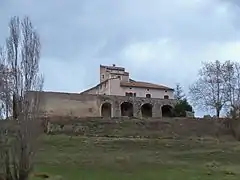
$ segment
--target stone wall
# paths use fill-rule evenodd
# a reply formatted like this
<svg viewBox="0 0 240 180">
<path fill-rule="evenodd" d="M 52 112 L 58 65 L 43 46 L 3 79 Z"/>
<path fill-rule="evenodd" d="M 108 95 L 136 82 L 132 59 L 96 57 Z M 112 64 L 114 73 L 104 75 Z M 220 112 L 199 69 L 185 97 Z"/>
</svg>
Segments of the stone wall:
<svg viewBox="0 0 240 180">
<path fill-rule="evenodd" d="M 43 129 L 41 130 L 50 134 L 60 134 L 102 137 L 120 137 L 143 138 L 175 138 L 179 139 L 199 137 L 208 137 L 220 139 L 224 138 L 225 139 L 231 140 L 235 139 L 240 140 L 240 125 L 239 120 L 227 119 L 208 119 L 204 118 L 200 119 L 194 118 L 153 118 L 149 119 L 129 118 L 126 117 L 114 118 L 88 117 L 82 118 L 70 116 L 50 116 L 48 117 L 42 117 L 38 120 L 43 123 L 42 124 Z M 11 120 L 7 121 L 2 120 L 0 123 L 0 131 L 8 130 L 9 133 L 14 133 L 16 128 L 18 127 L 17 122 Z"/>
<path fill-rule="evenodd" d="M 233 138 L 231 133 L 227 127 L 223 125 L 221 121 L 210 119 L 183 118 L 154 118 L 146 120 L 147 119 L 127 118 L 114 118 L 110 119 L 98 118 L 86 118 L 60 117 L 52 117 L 48 119 L 48 134 L 57 134 L 80 135 L 90 136 L 111 137 L 128 137 L 155 138 L 178 138 L 201 137 L 215 137 L 213 138 L 227 137 L 231 139 Z"/>
<path fill-rule="evenodd" d="M 175 102 L 174 100 L 168 99 L 147 98 L 135 97 L 118 96 L 98 95 L 83 94 L 73 93 L 48 92 L 47 92 L 42 92 L 40 96 L 41 96 L 41 109 L 49 115 L 57 115 L 64 116 L 69 115 L 81 117 L 98 117 L 102 116 L 102 106 L 105 102 L 111 104 L 111 117 L 121 117 L 121 104 L 125 102 L 131 103 L 133 107 L 133 117 L 142 117 L 141 108 L 143 104 L 150 104 L 152 107 L 152 117 L 161 117 L 162 115 L 161 107 L 165 105 L 173 106 Z M 28 94 L 34 93 L 33 91 Z"/>
</svg>

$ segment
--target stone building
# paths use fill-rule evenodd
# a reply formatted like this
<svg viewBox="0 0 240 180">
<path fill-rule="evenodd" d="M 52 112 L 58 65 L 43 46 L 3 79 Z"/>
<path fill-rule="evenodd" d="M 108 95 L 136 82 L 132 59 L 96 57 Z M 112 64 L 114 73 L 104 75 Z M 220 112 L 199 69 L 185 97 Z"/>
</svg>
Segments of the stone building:
<svg viewBox="0 0 240 180">
<path fill-rule="evenodd" d="M 99 94 L 104 95 L 125 96 L 140 97 L 164 99 L 172 99 L 174 98 L 173 89 L 166 86 L 160 85 L 155 84 L 147 82 L 137 81 L 130 79 L 129 74 L 130 73 L 125 71 L 125 68 L 121 67 L 116 67 L 114 63 L 112 66 L 106 66 L 100 65 L 100 82 L 96 86 L 89 89 L 81 93 L 84 94 Z"/>
<path fill-rule="evenodd" d="M 129 78 L 129 73 L 122 67 L 100 65 L 100 82 L 95 86 L 80 93 L 70 93 L 48 92 L 42 92 L 42 110 L 49 114 L 62 115 L 72 115 L 82 117 L 111 117 L 132 116 L 140 118 L 145 117 L 154 117 L 171 116 L 172 108 L 175 103 L 173 89 L 169 87 L 146 82 L 138 81 Z"/>
</svg>

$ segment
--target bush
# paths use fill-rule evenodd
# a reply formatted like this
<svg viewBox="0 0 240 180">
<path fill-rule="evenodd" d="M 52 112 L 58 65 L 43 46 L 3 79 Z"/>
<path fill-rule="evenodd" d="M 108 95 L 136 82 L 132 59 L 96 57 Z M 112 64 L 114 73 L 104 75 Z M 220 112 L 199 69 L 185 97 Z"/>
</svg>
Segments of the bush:
<svg viewBox="0 0 240 180">
<path fill-rule="evenodd" d="M 182 99 L 184 100 L 178 100 L 178 101 L 174 108 L 173 112 L 175 117 L 186 117 L 187 113 L 186 114 L 187 110 L 189 112 L 193 112 L 193 108 L 192 107 L 188 102 L 186 98 Z"/>
</svg>

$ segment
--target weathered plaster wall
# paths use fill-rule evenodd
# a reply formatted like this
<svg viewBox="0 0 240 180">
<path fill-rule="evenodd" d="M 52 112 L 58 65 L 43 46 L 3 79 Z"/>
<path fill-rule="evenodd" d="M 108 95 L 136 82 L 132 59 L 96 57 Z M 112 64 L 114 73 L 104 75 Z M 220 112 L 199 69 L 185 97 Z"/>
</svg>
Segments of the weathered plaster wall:
<svg viewBox="0 0 240 180">
<path fill-rule="evenodd" d="M 47 114 L 54 115 L 61 115 L 63 116 L 68 115 L 72 115 L 82 117 L 97 117 L 101 116 L 101 108 L 102 104 L 106 103 L 106 102 L 111 104 L 111 113 L 112 117 L 117 117 L 121 116 L 121 103 L 126 102 L 132 103 L 133 107 L 134 115 L 136 117 L 142 117 L 141 110 L 141 106 L 146 103 L 152 104 L 152 117 L 162 117 L 161 107 L 164 105 L 168 105 L 173 106 L 175 102 L 174 100 L 166 99 L 162 99 L 134 97 L 119 96 L 97 95 L 84 94 L 70 93 L 48 92 L 41 92 L 41 108 L 43 112 L 44 110 Z"/>
<path fill-rule="evenodd" d="M 154 89 L 146 88 L 130 87 L 132 88 L 126 87 L 120 87 L 123 95 L 125 95 L 125 92 L 129 92 L 136 93 L 136 96 L 139 97 L 146 97 L 146 94 L 151 94 L 151 97 L 154 98 L 164 98 L 165 95 L 169 96 L 169 99 L 174 99 L 174 91 L 170 90 L 166 90 Z"/>
<path fill-rule="evenodd" d="M 109 93 L 109 88 L 108 83 L 110 82 L 106 81 L 104 82 L 103 82 L 100 84 L 99 84 L 96 86 L 88 90 L 83 92 L 82 94 L 104 94 L 108 95 Z"/>
<path fill-rule="evenodd" d="M 51 115 L 64 115 L 62 116 L 68 115 L 72 115 L 82 117 L 95 117 L 99 116 L 99 101 L 97 101 L 95 96 L 88 96 L 71 93 L 67 93 L 49 92 L 43 92 L 41 96 L 41 109 Z"/>
<path fill-rule="evenodd" d="M 165 95 L 168 95 L 169 97 L 169 99 L 174 99 L 174 91 L 170 90 L 158 89 L 145 88 L 131 87 L 121 87 L 120 84 L 121 80 L 119 79 L 110 79 L 108 84 L 107 85 L 109 88 L 110 86 L 110 94 L 112 95 L 125 96 L 125 93 L 128 92 L 136 93 L 137 98 L 138 97 L 142 97 L 145 98 L 146 96 L 146 94 L 151 94 L 151 97 L 154 98 L 161 98 L 163 99 Z M 108 92 L 107 94 L 109 94 Z"/>
</svg>

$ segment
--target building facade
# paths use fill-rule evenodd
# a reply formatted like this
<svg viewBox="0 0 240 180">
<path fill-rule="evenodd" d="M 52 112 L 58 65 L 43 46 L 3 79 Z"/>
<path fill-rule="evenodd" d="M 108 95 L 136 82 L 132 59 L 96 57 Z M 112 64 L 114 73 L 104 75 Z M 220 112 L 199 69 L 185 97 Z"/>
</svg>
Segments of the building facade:
<svg viewBox="0 0 240 180">
<path fill-rule="evenodd" d="M 174 90 L 171 88 L 166 86 L 154 84 L 153 83 L 138 81 L 129 78 L 129 72 L 125 72 L 125 68 L 121 67 L 117 67 L 113 64 L 112 66 L 106 66 L 100 65 L 100 82 L 96 86 L 89 89 L 81 93 L 84 94 L 95 94 L 104 95 L 125 96 L 135 97 L 148 98 L 169 99 L 174 99 Z"/>
<path fill-rule="evenodd" d="M 106 66 L 100 65 L 100 80 L 99 84 L 87 90 L 80 93 L 43 92 L 41 92 L 41 107 L 44 112 L 50 115 L 68 116 L 69 115 L 81 117 L 107 117 L 109 118 L 126 116 L 131 117 L 143 118 L 148 117 L 153 117 L 172 116 L 172 109 L 176 101 L 174 100 L 173 89 L 166 86 L 146 82 L 136 81 L 129 78 L 129 73 L 125 71 L 125 68 L 113 66 Z M 28 92 L 30 94 L 35 92 Z"/>
<path fill-rule="evenodd" d="M 115 101 L 110 100 L 101 104 L 100 109 L 100 116 L 107 116 L 114 117 L 125 116 L 148 117 L 155 117 L 170 116 L 172 108 L 175 102 L 174 97 L 174 89 L 166 86 L 162 85 L 155 84 L 148 82 L 137 81 L 130 78 L 129 73 L 122 67 L 117 67 L 114 63 L 112 66 L 108 66 L 100 65 L 99 78 L 99 84 L 81 93 L 83 96 L 84 94 L 93 95 L 115 97 Z"/>
</svg>

